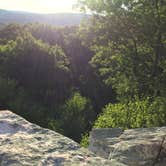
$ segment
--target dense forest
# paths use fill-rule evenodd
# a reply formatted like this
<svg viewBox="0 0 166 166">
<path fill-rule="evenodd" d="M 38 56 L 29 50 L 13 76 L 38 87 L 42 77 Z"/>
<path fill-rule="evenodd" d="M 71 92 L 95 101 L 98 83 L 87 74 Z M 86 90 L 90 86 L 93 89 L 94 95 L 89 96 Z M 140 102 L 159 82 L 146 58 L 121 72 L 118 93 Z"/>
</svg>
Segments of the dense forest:
<svg viewBox="0 0 166 166">
<path fill-rule="evenodd" d="M 162 126 L 166 125 L 166 0 L 80 0 L 77 5 L 83 10 L 91 11 L 92 16 L 87 20 L 83 21 L 80 26 L 74 26 L 54 27 L 49 25 L 36 23 L 20 25 L 16 24 L 0 25 L 0 109 L 9 109 L 22 116 L 28 120 L 39 125 L 59 132 L 81 143 L 85 146 L 87 143 L 88 132 L 93 128 L 110 127 L 120 127 L 125 129 L 130 128 L 145 127 Z"/>
</svg>

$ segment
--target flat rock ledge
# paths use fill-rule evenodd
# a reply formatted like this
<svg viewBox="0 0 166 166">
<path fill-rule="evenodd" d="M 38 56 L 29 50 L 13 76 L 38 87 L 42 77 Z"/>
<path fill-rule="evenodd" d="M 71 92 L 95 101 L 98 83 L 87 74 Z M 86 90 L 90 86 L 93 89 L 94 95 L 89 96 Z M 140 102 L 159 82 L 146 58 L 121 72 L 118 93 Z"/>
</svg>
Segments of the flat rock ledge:
<svg viewBox="0 0 166 166">
<path fill-rule="evenodd" d="M 158 127 L 154 128 L 142 128 L 127 130 L 123 131 L 122 129 L 93 129 L 90 135 L 90 143 L 89 150 L 102 157 L 110 160 L 111 161 L 117 161 L 126 165 L 131 166 L 166 166 L 166 127 Z"/>
<path fill-rule="evenodd" d="M 123 164 L 96 156 L 95 154 L 91 152 L 86 149 L 80 148 L 79 144 L 68 138 L 60 134 L 50 130 L 42 128 L 34 124 L 30 123 L 24 119 L 17 115 L 9 111 L 0 111 L 0 166 L 90 166 L 88 165 L 97 166 L 124 166 Z"/>
<path fill-rule="evenodd" d="M 0 111 L 0 166 L 166 166 L 166 127 L 148 128 L 144 128 L 128 130 L 123 131 L 122 129 L 96 129 L 92 130 L 90 137 L 90 143 L 89 150 L 84 148 L 80 148 L 79 144 L 68 138 L 60 134 L 50 130 L 42 128 L 34 124 L 30 123 L 21 117 L 9 111 Z"/>
</svg>

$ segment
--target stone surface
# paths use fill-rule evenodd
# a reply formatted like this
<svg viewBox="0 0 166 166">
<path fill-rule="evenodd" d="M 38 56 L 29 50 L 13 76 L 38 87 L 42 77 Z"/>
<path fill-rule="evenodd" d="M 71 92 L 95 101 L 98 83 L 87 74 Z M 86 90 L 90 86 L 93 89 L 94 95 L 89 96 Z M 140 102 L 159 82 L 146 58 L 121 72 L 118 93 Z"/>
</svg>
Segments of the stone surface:
<svg viewBox="0 0 166 166">
<path fill-rule="evenodd" d="M 111 150 L 106 139 L 109 138 L 110 140 L 110 137 L 113 142 L 114 138 L 120 136 L 123 132 L 123 130 L 121 129 L 115 129 L 107 128 L 109 129 L 105 128 L 101 128 L 103 129 L 95 129 L 91 132 L 90 137 L 90 141 L 89 150 L 102 157 L 107 158 L 109 157 L 110 151 Z"/>
<path fill-rule="evenodd" d="M 60 166 L 166 166 L 166 127 L 143 129 L 136 129 L 128 130 L 124 131 L 120 129 L 96 129 L 91 132 L 90 143 L 89 149 L 93 152 L 91 152 L 86 149 L 80 148 L 79 144 L 68 138 L 60 134 L 50 130 L 42 128 L 34 124 L 30 123 L 24 119 L 17 115 L 9 111 L 0 111 L 0 166 Z M 97 157 L 96 155 L 100 156 L 102 157 Z"/>
<path fill-rule="evenodd" d="M 108 160 L 98 157 L 94 154 L 85 149 L 80 148 L 78 144 L 70 139 L 59 134 L 53 131 L 46 129 L 44 129 L 34 124 L 30 123 L 24 119 L 17 115 L 9 111 L 0 111 L 0 166 L 59 166 L 80 166 L 78 165 L 85 166 L 93 165 L 96 166 L 125 166 L 117 162 Z"/>
<path fill-rule="evenodd" d="M 143 128 L 127 130 L 123 131 L 120 129 L 95 129 L 91 132 L 90 139 L 90 144 L 89 149 L 93 152 L 100 156 L 107 158 L 112 161 L 117 161 L 124 164 L 131 166 L 166 166 L 166 127 L 154 128 Z"/>
</svg>

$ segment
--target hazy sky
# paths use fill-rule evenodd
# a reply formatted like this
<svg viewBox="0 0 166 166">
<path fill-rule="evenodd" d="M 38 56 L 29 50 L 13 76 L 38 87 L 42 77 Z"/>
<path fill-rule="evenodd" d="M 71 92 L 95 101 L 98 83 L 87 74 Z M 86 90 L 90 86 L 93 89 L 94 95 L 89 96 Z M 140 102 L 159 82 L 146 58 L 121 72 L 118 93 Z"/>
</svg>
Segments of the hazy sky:
<svg viewBox="0 0 166 166">
<path fill-rule="evenodd" d="M 48 13 L 65 12 L 76 12 L 76 10 L 72 10 L 72 6 L 78 1 L 76 0 L 0 0 L 0 9 L 16 10 L 23 11 L 35 12 L 44 13 Z"/>
</svg>

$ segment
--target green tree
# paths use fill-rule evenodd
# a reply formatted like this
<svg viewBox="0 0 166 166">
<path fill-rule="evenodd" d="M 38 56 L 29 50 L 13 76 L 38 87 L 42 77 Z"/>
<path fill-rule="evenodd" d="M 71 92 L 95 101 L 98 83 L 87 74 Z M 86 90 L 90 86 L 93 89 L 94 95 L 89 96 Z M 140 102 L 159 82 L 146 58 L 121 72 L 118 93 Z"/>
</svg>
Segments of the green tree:
<svg viewBox="0 0 166 166">
<path fill-rule="evenodd" d="M 146 0 L 140 0 L 136 1 L 126 0 L 107 1 L 99 0 L 91 1 L 93 0 L 80 0 L 80 6 L 91 10 L 94 16 L 87 26 L 84 25 L 80 30 L 85 41 L 87 40 L 89 46 L 94 52 L 95 56 L 93 57 L 91 62 L 105 82 L 105 83 L 113 86 L 121 100 L 126 98 L 131 99 L 134 95 L 143 96 L 160 96 L 165 94 L 165 79 L 164 79 L 165 63 L 166 59 L 164 53 L 166 50 L 165 44 L 166 34 L 165 28 L 166 22 L 165 11 L 166 13 L 166 2 L 162 0 L 154 0 L 150 1 Z M 89 35 L 92 39 L 88 39 Z"/>
<path fill-rule="evenodd" d="M 78 93 L 74 93 L 74 94 L 66 103 L 63 108 L 64 112 L 63 113 L 63 128 L 66 129 L 67 127 L 67 130 L 65 130 L 65 135 L 72 137 L 75 140 L 80 141 L 81 135 L 83 133 L 91 129 L 89 128 L 91 127 L 94 120 L 94 112 L 91 104 L 89 100 L 84 97 L 83 97 Z"/>
<path fill-rule="evenodd" d="M 5 73 L 9 78 L 17 80 L 18 84 L 23 87 L 33 96 L 35 100 L 42 100 L 46 104 L 51 106 L 55 104 L 53 101 L 56 101 L 57 104 L 63 103 L 63 102 L 68 95 L 70 91 L 70 86 L 69 82 L 70 78 L 69 67 L 69 62 L 65 54 L 60 47 L 56 45 L 54 46 L 50 46 L 43 42 L 32 37 L 30 33 L 26 33 L 21 36 L 17 37 L 16 41 L 9 41 L 7 45 L 1 46 L 0 55 L 1 53 L 1 65 L 2 73 Z"/>
<path fill-rule="evenodd" d="M 22 26 L 18 24 L 14 23 L 16 24 L 12 23 L 14 24 L 5 25 L 7 26 L 2 26 L 0 29 L 0 44 L 8 44 L 6 43 L 10 40 L 15 40 L 18 36 L 19 35 L 23 33 L 24 31 L 24 26 Z"/>
<path fill-rule="evenodd" d="M 75 93 L 74 93 L 70 99 L 68 99 L 64 105 L 60 110 L 61 113 L 59 118 L 59 122 L 58 124 L 61 124 L 61 128 L 63 129 L 63 133 L 67 136 L 79 142 L 80 142 L 81 137 L 81 133 L 82 134 L 90 130 L 94 120 L 95 116 L 92 105 L 91 106 L 90 100 L 82 96 L 77 92 Z M 55 124 L 57 124 L 57 119 L 56 121 L 55 119 Z M 58 126 L 57 129 L 59 128 Z"/>
</svg>

